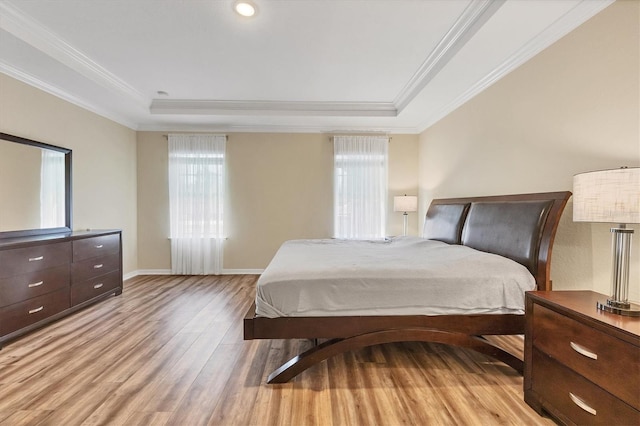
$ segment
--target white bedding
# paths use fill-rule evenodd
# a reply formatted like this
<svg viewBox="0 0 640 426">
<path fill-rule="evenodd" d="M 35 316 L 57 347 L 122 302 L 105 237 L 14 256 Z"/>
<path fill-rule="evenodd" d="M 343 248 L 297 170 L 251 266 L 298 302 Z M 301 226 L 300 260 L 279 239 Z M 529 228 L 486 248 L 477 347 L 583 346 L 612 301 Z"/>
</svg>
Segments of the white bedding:
<svg viewBox="0 0 640 426">
<path fill-rule="evenodd" d="M 331 239 L 313 240 L 293 240 L 284 243 L 258 281 L 256 296 L 256 315 L 264 317 L 341 316 L 372 315 L 416 315 L 524 313 L 524 291 L 535 289 L 535 279 L 525 267 L 509 259 L 470 248 L 417 237 L 396 237 L 386 241 L 362 241 Z"/>
</svg>

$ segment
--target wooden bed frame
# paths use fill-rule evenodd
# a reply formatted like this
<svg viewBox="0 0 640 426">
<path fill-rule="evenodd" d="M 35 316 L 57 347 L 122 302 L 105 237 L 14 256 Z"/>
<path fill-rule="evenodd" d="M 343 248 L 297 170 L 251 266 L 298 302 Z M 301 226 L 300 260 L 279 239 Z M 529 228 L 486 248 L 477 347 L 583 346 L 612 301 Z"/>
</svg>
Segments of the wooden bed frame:
<svg viewBox="0 0 640 426">
<path fill-rule="evenodd" d="M 266 318 L 256 316 L 254 303 L 244 317 L 244 339 L 329 339 L 288 361 L 268 376 L 268 383 L 284 383 L 308 368 L 334 355 L 377 344 L 410 341 L 436 342 L 469 348 L 491 356 L 512 367 L 522 375 L 523 360 L 488 341 L 484 335 L 507 335 L 524 334 L 524 315 L 510 314 L 377 316 L 293 317 Z M 553 242 L 560 218 L 571 192 L 560 192 L 444 199 L 433 200 L 425 219 L 424 236 L 454 244 L 461 244 L 510 258 L 526 266 L 535 278 L 538 290 L 551 290 L 550 265 Z"/>
</svg>

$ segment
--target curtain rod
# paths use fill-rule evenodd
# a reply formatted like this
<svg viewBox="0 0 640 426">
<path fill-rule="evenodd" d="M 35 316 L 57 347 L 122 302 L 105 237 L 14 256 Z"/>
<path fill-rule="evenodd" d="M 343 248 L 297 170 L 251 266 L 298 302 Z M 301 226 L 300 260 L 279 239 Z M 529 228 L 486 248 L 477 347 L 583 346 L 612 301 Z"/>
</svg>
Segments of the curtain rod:
<svg viewBox="0 0 640 426">
<path fill-rule="evenodd" d="M 181 132 L 181 135 L 209 135 L 220 136 L 224 136 L 227 141 L 228 141 L 229 136 L 226 134 L 222 135 L 220 134 L 202 133 L 186 133 L 182 134 Z M 168 140 L 168 134 L 163 134 L 162 137 Z"/>
<path fill-rule="evenodd" d="M 332 141 L 335 137 L 346 136 L 376 136 L 387 137 L 389 141 L 389 143 L 392 139 L 392 137 L 385 134 L 374 134 L 371 133 L 367 134 L 342 134 L 330 135 L 328 140 Z"/>
</svg>

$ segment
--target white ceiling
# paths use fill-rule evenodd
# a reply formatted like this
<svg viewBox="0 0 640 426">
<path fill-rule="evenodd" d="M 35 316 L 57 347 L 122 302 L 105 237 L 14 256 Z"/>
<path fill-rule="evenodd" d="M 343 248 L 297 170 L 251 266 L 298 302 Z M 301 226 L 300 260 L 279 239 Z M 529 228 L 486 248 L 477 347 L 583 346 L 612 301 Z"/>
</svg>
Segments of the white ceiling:
<svg viewBox="0 0 640 426">
<path fill-rule="evenodd" d="M 613 2 L 610 0 L 254 0 L 259 14 L 245 19 L 232 12 L 233 0 L 0 0 L 0 71 L 136 130 L 303 132 L 362 132 L 419 133 Z"/>
</svg>

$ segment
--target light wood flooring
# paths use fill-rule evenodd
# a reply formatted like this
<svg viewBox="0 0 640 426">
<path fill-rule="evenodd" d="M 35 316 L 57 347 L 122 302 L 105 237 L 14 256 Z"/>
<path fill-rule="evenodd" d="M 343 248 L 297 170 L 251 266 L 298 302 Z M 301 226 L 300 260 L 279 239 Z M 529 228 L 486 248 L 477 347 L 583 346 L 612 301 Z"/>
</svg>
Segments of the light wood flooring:
<svg viewBox="0 0 640 426">
<path fill-rule="evenodd" d="M 383 345 L 337 356 L 310 369 L 285 385 L 266 385 L 266 376 L 286 360 L 310 346 L 310 341 L 242 341 L 242 319 L 254 296 L 255 276 L 190 277 L 180 276 L 141 276 L 125 282 L 124 293 L 93 306 L 6 345 L 0 352 L 0 425 L 398 425 L 433 425 L 554 424 L 548 419 L 539 416 L 523 402 L 522 377 L 506 365 L 474 352 L 438 344 L 410 343 Z M 521 348 L 522 340 L 516 337 L 511 343 Z"/>
</svg>

